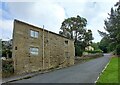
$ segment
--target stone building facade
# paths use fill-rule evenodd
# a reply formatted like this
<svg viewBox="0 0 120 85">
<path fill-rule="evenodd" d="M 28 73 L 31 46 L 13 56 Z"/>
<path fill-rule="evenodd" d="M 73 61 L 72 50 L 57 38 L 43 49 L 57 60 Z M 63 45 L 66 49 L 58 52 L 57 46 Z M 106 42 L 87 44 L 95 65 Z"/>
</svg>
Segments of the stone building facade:
<svg viewBox="0 0 120 85">
<path fill-rule="evenodd" d="M 44 29 L 34 26 L 24 22 L 18 20 L 14 20 L 13 40 L 13 51 L 12 55 L 14 62 L 14 67 L 15 73 L 20 74 L 25 73 L 29 73 L 35 71 L 43 70 L 47 69 L 54 68 L 61 66 L 62 67 L 69 66 L 74 64 L 74 58 L 75 54 L 74 41 L 60 35 Z"/>
</svg>

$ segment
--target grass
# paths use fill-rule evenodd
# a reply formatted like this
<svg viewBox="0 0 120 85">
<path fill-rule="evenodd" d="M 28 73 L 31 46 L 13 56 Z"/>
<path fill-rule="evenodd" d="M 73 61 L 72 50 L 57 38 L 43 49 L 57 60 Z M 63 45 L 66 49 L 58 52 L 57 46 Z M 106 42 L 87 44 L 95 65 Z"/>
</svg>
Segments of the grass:
<svg viewBox="0 0 120 85">
<path fill-rule="evenodd" d="M 105 70 L 100 77 L 97 82 L 97 84 L 102 83 L 120 83 L 119 80 L 120 76 L 119 74 L 120 74 L 118 71 L 118 65 L 119 67 L 118 63 L 120 62 L 120 58 L 116 57 L 112 57 L 110 62 L 108 66 Z M 119 58 L 119 62 L 118 60 Z M 118 75 L 119 75 L 119 76 L 118 76 Z"/>
</svg>

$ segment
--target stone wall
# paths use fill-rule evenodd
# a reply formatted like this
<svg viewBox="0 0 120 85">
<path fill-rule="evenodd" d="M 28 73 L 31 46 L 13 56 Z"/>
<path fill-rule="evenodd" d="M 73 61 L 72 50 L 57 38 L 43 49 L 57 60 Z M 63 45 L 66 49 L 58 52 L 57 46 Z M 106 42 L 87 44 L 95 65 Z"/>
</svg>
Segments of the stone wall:
<svg viewBox="0 0 120 85">
<path fill-rule="evenodd" d="M 13 52 L 12 56 L 14 61 L 14 65 L 15 73 L 19 74 L 33 72 L 33 71 L 37 71 L 47 69 L 54 68 L 60 66 L 64 67 L 66 66 L 73 65 L 74 63 L 74 58 L 75 54 L 74 45 L 74 41 L 66 38 L 55 33 L 45 30 L 42 29 L 26 23 L 16 20 L 14 22 L 13 39 Z M 31 46 L 40 48 L 39 49 L 39 54 L 34 56 L 30 54 L 29 50 Z M 38 32 L 39 32 L 38 38 L 34 38 L 30 37 L 30 30 L 34 30 Z"/>
</svg>

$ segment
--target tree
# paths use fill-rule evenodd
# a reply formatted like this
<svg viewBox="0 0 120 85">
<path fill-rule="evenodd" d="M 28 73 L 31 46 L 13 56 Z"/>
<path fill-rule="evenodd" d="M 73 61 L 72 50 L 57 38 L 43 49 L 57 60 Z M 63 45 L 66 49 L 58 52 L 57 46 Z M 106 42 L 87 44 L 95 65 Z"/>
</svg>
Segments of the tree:
<svg viewBox="0 0 120 85">
<path fill-rule="evenodd" d="M 99 50 L 100 49 L 99 46 L 100 43 L 98 41 L 97 43 L 93 42 L 91 45 L 94 49 L 95 50 Z"/>
<path fill-rule="evenodd" d="M 61 29 L 60 27 L 61 31 L 60 30 L 59 34 L 71 39 L 73 39 L 76 41 L 74 42 L 75 48 L 75 55 L 77 56 L 81 56 L 82 54 L 82 53 L 87 45 L 91 45 L 90 44 L 93 39 L 92 35 L 92 31 L 90 30 L 85 29 L 85 28 L 87 24 L 87 20 L 85 18 L 81 17 L 78 15 L 76 16 L 78 17 L 73 17 L 66 19 L 62 22 Z"/>
<path fill-rule="evenodd" d="M 86 46 L 92 45 L 91 44 L 93 39 L 92 35 L 92 31 L 90 30 L 89 30 L 85 33 L 85 37 L 84 40 L 86 44 Z"/>
<path fill-rule="evenodd" d="M 110 18 L 108 18 L 104 21 L 105 27 L 104 28 L 107 32 L 107 33 L 99 31 L 98 31 L 100 35 L 104 36 L 102 37 L 107 37 L 109 40 L 110 41 L 108 45 L 111 46 L 113 46 L 112 50 L 114 50 L 112 51 L 116 50 L 117 46 L 120 42 L 120 1 L 118 2 L 114 5 L 118 8 L 115 9 L 111 8 L 111 11 L 109 15 L 108 13 L 109 17 Z"/>
<path fill-rule="evenodd" d="M 12 48 L 12 39 L 7 41 L 2 41 L 2 57 L 11 58 L 12 56 L 12 50 L 11 52 Z"/>
<path fill-rule="evenodd" d="M 2 39 L 0 39 L 0 57 L 2 57 Z"/>
<path fill-rule="evenodd" d="M 119 55 L 120 57 L 120 44 L 118 44 L 116 48 L 116 52 L 118 56 Z"/>
<path fill-rule="evenodd" d="M 87 20 L 86 19 L 81 17 L 78 15 L 76 16 L 78 17 L 73 17 L 66 19 L 62 22 L 61 29 L 60 27 L 61 31 L 58 33 L 69 38 L 74 39 L 76 40 L 74 41 L 77 41 L 79 34 L 80 36 L 80 31 L 83 31 L 83 29 L 86 25 L 87 24 Z M 68 35 L 69 35 L 69 36 L 68 37 Z"/>
<path fill-rule="evenodd" d="M 100 42 L 99 44 L 99 48 L 105 53 L 107 53 L 109 50 L 109 42 L 107 38 L 105 37 L 103 37 Z"/>
</svg>

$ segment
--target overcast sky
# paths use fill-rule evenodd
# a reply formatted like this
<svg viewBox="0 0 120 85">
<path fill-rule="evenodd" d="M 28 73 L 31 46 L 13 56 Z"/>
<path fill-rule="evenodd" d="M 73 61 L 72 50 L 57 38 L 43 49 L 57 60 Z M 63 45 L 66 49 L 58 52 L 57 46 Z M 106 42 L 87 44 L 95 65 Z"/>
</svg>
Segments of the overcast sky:
<svg viewBox="0 0 120 85">
<path fill-rule="evenodd" d="M 97 42 L 101 40 L 101 38 L 97 31 L 98 30 L 104 31 L 104 20 L 108 17 L 108 13 L 110 12 L 111 7 L 114 7 L 114 4 L 119 0 L 105 0 L 101 1 L 95 0 L 3 0 L 0 4 L 0 35 L 0 39 L 6 40 L 12 38 L 13 24 L 14 19 L 17 19 L 31 24 L 40 27 L 45 26 L 45 29 L 52 31 L 56 33 L 59 33 L 60 28 L 61 24 L 64 20 L 65 19 L 69 17 L 75 17 L 78 15 L 87 19 L 88 23 L 86 28 L 92 30 L 94 39 L 94 40 L 92 41 Z M 20 1 L 22 2 L 19 2 Z"/>
</svg>

